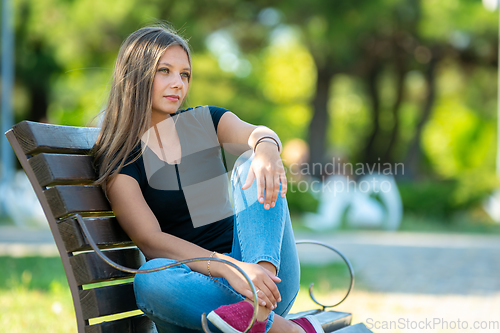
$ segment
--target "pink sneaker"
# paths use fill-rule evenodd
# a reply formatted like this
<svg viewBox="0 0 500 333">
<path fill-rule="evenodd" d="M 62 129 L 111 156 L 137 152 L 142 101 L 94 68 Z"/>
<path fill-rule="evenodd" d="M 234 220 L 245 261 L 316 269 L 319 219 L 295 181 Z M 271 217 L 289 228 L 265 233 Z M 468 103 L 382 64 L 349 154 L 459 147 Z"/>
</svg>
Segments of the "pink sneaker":
<svg viewBox="0 0 500 333">
<path fill-rule="evenodd" d="M 245 301 L 241 301 L 234 304 L 221 306 L 208 314 L 207 319 L 211 322 L 224 333 L 243 333 L 248 326 L 251 320 L 254 310 L 252 305 Z M 249 332 L 250 333 L 264 333 L 267 321 L 267 319 L 264 321 L 256 321 Z"/>
<path fill-rule="evenodd" d="M 290 320 L 294 322 L 297 324 L 307 333 L 325 333 L 317 319 L 312 316 L 304 316 L 306 317 L 301 317 L 296 319 L 292 319 Z"/>
</svg>

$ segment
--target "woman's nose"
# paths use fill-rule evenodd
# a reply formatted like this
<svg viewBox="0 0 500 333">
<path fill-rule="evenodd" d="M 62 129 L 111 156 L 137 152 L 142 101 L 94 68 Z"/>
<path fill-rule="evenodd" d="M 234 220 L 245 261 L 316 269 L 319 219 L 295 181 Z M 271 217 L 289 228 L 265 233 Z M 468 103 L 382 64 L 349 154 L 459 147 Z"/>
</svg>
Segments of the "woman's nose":
<svg viewBox="0 0 500 333">
<path fill-rule="evenodd" d="M 173 78 L 172 87 L 179 88 L 185 85 L 180 74 L 175 74 Z"/>
</svg>

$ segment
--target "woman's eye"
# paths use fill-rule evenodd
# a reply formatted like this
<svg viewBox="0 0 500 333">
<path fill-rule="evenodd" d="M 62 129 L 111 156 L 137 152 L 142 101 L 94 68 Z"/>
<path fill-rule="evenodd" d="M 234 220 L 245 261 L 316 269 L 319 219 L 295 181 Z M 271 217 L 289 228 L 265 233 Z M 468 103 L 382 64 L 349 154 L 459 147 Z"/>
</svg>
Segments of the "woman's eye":
<svg viewBox="0 0 500 333">
<path fill-rule="evenodd" d="M 182 76 L 188 79 L 191 77 L 190 73 L 186 72 L 180 74 L 182 75 Z"/>
<path fill-rule="evenodd" d="M 167 68 L 161 68 L 157 71 L 164 73 L 168 73 L 169 71 L 169 69 Z"/>
</svg>

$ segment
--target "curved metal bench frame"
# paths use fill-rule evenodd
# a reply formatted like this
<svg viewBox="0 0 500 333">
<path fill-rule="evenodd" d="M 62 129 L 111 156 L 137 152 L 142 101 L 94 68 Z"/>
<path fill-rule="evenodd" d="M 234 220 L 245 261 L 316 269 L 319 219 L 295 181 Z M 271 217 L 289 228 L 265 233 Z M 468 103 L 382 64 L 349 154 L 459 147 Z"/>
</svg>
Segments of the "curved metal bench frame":
<svg viewBox="0 0 500 333">
<path fill-rule="evenodd" d="M 243 276 L 250 286 L 254 298 L 253 303 L 254 309 L 251 321 L 250 321 L 249 325 L 243 333 L 248 333 L 257 319 L 258 305 L 258 299 L 256 290 L 254 285 L 246 273 L 238 266 L 228 261 L 223 259 L 204 257 L 182 260 L 175 263 L 162 266 L 150 269 L 141 270 L 129 268 L 121 265 L 109 259 L 99 248 L 92 238 L 82 218 L 79 214 L 74 214 L 73 217 L 75 217 L 90 245 L 97 255 L 104 261 L 111 266 L 117 269 L 128 273 L 137 274 L 141 274 L 155 272 L 174 267 L 191 262 L 208 261 L 208 260 L 220 262 L 228 265 L 238 270 Z M 311 240 L 303 240 L 301 241 L 296 241 L 296 244 L 308 244 L 319 245 L 327 248 L 338 254 L 341 257 L 348 267 L 350 276 L 350 284 L 346 294 L 339 302 L 332 305 L 325 305 L 321 303 L 314 297 L 313 290 L 314 283 L 311 283 L 309 290 L 309 294 L 313 302 L 322 307 L 323 312 L 326 308 L 338 306 L 340 304 L 349 296 L 354 284 L 354 274 L 352 266 L 346 257 L 338 250 L 332 246 L 322 242 Z M 207 322 L 206 313 L 203 313 L 201 320 L 203 329 L 207 333 L 212 333 L 209 328 Z"/>
<path fill-rule="evenodd" d="M 82 286 L 101 281 L 110 281 L 132 277 L 126 275 L 100 271 L 102 265 L 94 267 L 94 255 L 115 269 L 127 272 L 131 275 L 140 272 L 117 264 L 113 260 L 130 258 L 132 262 L 139 264 L 138 250 L 118 256 L 115 250 L 121 248 L 120 253 L 124 253 L 128 247 L 133 245 L 116 223 L 108 219 L 113 216 L 112 211 L 99 188 L 91 185 L 95 179 L 94 171 L 88 166 L 88 156 L 98 134 L 98 129 L 45 124 L 23 121 L 5 133 L 30 181 L 43 208 L 61 257 L 71 291 L 79 332 L 102 332 L 107 329 L 111 332 L 119 332 L 126 328 L 128 333 L 139 329 L 153 333 L 153 323 L 142 315 L 127 316 L 117 320 L 111 319 L 110 325 L 90 324 L 88 320 L 137 310 L 130 304 L 117 304 L 131 299 L 117 298 L 110 303 L 109 296 L 128 294 L 132 291 L 129 283 L 90 288 L 88 293 Z M 165 266 L 160 270 L 190 262 L 211 260 L 223 262 L 234 267 L 241 272 L 251 287 L 254 298 L 254 311 L 250 325 L 244 332 L 248 332 L 256 319 L 257 305 L 256 290 L 246 274 L 238 267 L 222 259 L 194 258 Z M 309 290 L 312 301 L 324 308 L 337 306 L 347 298 L 354 284 L 354 275 L 350 263 L 338 250 L 326 244 L 315 241 L 300 241 L 296 244 L 310 243 L 326 247 L 339 254 L 349 267 L 351 282 L 345 297 L 335 305 L 323 305 L 314 298 L 312 283 Z M 84 220 L 83 216 L 103 218 L 104 228 L 98 227 L 95 222 L 87 226 L 89 219 Z M 104 248 L 112 248 L 114 252 L 104 255 L 96 244 Z M 205 314 L 202 314 L 202 324 L 205 332 L 209 332 Z M 84 252 L 93 248 L 92 256 L 87 256 Z M 105 231 L 105 236 L 101 240 L 99 231 Z M 103 295 L 107 297 L 105 303 L 101 302 Z"/>
<path fill-rule="evenodd" d="M 312 301 L 318 305 L 322 307 L 322 311 L 325 311 L 326 308 L 335 307 L 339 305 L 347 299 L 354 285 L 355 278 L 353 269 L 351 264 L 349 261 L 339 250 L 332 246 L 322 242 L 313 240 L 304 240 L 300 241 L 296 241 L 296 244 L 308 244 L 319 245 L 327 248 L 338 254 L 343 260 L 347 266 L 349 271 L 350 277 L 350 283 L 347 291 L 345 295 L 339 302 L 332 305 L 325 305 L 316 300 L 313 293 L 313 289 L 314 283 L 311 283 L 309 289 L 309 294 Z"/>
</svg>

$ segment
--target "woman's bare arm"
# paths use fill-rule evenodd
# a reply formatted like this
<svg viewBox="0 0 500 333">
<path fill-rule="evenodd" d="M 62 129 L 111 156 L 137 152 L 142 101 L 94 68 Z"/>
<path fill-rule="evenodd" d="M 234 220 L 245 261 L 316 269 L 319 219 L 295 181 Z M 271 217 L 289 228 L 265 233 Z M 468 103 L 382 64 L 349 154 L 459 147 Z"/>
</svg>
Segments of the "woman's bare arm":
<svg viewBox="0 0 500 333">
<path fill-rule="evenodd" d="M 277 134 L 266 126 L 257 126 L 243 121 L 232 112 L 225 112 L 222 116 L 219 122 L 217 130 L 217 135 L 220 143 L 228 146 L 229 151 L 232 148 L 230 144 L 235 143 L 245 147 L 246 149 L 253 149 L 258 139 L 265 136 L 271 136 L 278 142 L 281 150 L 281 143 Z M 235 154 L 240 154 L 245 151 L 236 151 Z"/>
<path fill-rule="evenodd" d="M 190 242 L 161 231 L 158 221 L 144 199 L 139 185 L 135 179 L 127 175 L 119 174 L 107 186 L 108 197 L 112 208 L 120 225 L 147 258 L 168 258 L 178 261 L 186 259 L 201 257 L 209 257 L 212 252 Z M 278 278 L 268 271 L 255 264 L 244 263 L 225 255 L 217 253 L 215 257 L 229 261 L 237 265 L 245 271 L 259 289 L 266 290 L 264 286 L 269 286 L 267 295 L 262 295 L 261 302 L 266 302 L 268 306 L 274 305 L 279 297 L 279 292 L 274 282 L 279 282 Z M 248 285 L 239 272 L 229 266 L 214 262 L 210 266 L 211 274 L 216 277 L 224 277 L 240 293 L 252 299 L 252 294 Z M 187 264 L 192 270 L 208 275 L 207 262 L 195 262 Z"/>
<path fill-rule="evenodd" d="M 280 192 L 280 184 L 281 186 L 281 197 L 285 197 L 287 190 L 287 185 L 286 176 L 282 161 L 280 157 L 281 145 L 279 138 L 274 131 L 264 126 L 255 126 L 241 120 L 231 112 L 227 112 L 222 115 L 218 125 L 217 132 L 218 139 L 224 148 L 233 146 L 230 144 L 243 145 L 247 145 L 249 149 L 255 149 L 255 155 L 247 178 L 242 188 L 245 190 L 249 188 L 255 179 L 257 183 L 257 193 L 260 203 L 264 204 L 264 208 L 268 209 L 274 206 Z M 255 145 L 258 140 L 265 136 L 269 136 L 274 138 L 278 142 L 278 148 L 274 142 L 261 142 L 256 148 Z"/>
<path fill-rule="evenodd" d="M 143 197 L 140 187 L 136 180 L 128 175 L 118 174 L 107 187 L 109 201 L 117 219 L 124 230 L 131 239 L 137 245 L 147 258 L 169 258 L 175 260 L 181 260 L 190 258 L 210 256 L 211 252 L 192 243 L 161 231 L 159 223 Z M 205 270 L 206 263 L 192 263 L 193 268 L 200 266 L 196 271 L 207 273 Z"/>
</svg>

